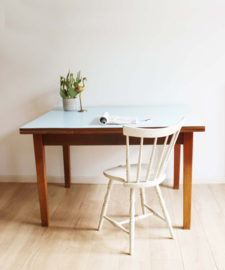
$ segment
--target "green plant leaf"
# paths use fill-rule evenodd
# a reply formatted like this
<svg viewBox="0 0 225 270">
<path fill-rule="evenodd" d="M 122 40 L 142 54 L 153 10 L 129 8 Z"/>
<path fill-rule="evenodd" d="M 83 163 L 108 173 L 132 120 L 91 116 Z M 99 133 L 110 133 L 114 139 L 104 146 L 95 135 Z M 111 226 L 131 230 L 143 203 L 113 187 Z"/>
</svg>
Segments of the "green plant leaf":
<svg viewBox="0 0 225 270">
<path fill-rule="evenodd" d="M 74 89 L 73 87 L 68 90 L 69 95 L 73 98 L 75 98 L 78 93 L 79 92 L 75 91 L 75 87 Z"/>
<path fill-rule="evenodd" d="M 72 87 L 72 85 L 69 80 L 68 82 L 67 80 L 66 85 L 68 89 Z"/>
<path fill-rule="evenodd" d="M 60 95 L 63 99 L 67 98 L 67 91 L 63 89 L 60 89 Z"/>
<path fill-rule="evenodd" d="M 67 75 L 67 80 L 68 80 L 70 73 L 70 69 Z"/>
<path fill-rule="evenodd" d="M 73 97 L 76 97 L 79 93 L 76 91 L 74 91 L 74 95 L 76 96 Z"/>
<path fill-rule="evenodd" d="M 66 83 L 67 82 L 63 81 L 61 83 L 61 87 L 62 85 L 64 90 L 65 89 Z"/>
<path fill-rule="evenodd" d="M 75 88 L 80 84 L 78 82 L 74 82 L 74 86 Z"/>
</svg>

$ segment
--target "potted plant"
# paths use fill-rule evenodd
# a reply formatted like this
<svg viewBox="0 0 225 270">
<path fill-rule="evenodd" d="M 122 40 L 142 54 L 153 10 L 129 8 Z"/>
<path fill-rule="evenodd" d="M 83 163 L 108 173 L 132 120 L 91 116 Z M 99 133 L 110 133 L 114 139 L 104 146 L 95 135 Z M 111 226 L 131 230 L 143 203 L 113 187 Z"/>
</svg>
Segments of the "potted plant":
<svg viewBox="0 0 225 270">
<path fill-rule="evenodd" d="M 63 101 L 63 109 L 66 111 L 77 110 L 77 106 L 76 97 L 77 96 L 79 92 L 75 90 L 79 85 L 80 81 L 81 83 L 82 78 L 80 77 L 81 73 L 80 70 L 77 74 L 76 80 L 75 78 L 74 80 L 73 74 L 69 71 L 66 78 L 60 76 L 60 96 L 62 97 Z"/>
</svg>

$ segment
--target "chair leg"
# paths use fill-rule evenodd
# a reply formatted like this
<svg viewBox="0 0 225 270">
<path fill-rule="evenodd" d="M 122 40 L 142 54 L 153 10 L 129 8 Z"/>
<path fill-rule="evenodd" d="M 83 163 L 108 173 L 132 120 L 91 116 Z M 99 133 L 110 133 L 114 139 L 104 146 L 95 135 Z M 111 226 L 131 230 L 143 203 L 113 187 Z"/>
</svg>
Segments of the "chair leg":
<svg viewBox="0 0 225 270">
<path fill-rule="evenodd" d="M 161 191 L 159 185 L 158 185 L 154 187 L 156 188 L 155 189 L 159 199 L 163 214 L 168 227 L 172 238 L 172 239 L 176 238 L 174 236 L 174 233 L 171 222 L 168 212 L 166 208 L 165 202 L 162 196 Z"/>
<path fill-rule="evenodd" d="M 135 190 L 136 189 L 132 188 L 130 190 L 130 213 L 129 230 L 129 251 L 131 256 L 133 254 L 134 246 L 134 241 L 135 225 L 135 219 L 134 221 L 135 215 Z"/>
<path fill-rule="evenodd" d="M 101 215 L 100 214 L 100 219 L 98 229 L 100 231 L 102 227 L 104 219 L 104 217 L 106 213 L 108 206 L 108 204 L 110 196 L 111 188 L 112 190 L 113 181 L 114 180 L 110 179 L 108 185 L 107 190 L 104 201 L 102 208 Z"/>
<path fill-rule="evenodd" d="M 146 214 L 146 209 L 144 205 L 146 204 L 145 195 L 145 189 L 144 188 L 140 188 L 140 196 L 141 200 L 142 210 L 143 214 Z"/>
</svg>

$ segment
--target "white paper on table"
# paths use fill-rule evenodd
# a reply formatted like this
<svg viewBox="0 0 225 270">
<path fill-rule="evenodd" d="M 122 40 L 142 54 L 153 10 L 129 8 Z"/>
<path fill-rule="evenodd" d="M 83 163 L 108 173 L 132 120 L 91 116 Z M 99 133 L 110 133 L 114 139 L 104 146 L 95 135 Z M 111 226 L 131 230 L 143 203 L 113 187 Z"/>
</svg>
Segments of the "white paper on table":
<svg viewBox="0 0 225 270">
<path fill-rule="evenodd" d="M 136 117 L 129 117 L 117 116 L 109 115 L 109 113 L 108 112 L 104 112 L 100 119 L 100 124 L 105 125 L 114 125 L 119 124 L 117 125 L 122 125 L 137 124 L 138 122 L 138 118 Z"/>
</svg>

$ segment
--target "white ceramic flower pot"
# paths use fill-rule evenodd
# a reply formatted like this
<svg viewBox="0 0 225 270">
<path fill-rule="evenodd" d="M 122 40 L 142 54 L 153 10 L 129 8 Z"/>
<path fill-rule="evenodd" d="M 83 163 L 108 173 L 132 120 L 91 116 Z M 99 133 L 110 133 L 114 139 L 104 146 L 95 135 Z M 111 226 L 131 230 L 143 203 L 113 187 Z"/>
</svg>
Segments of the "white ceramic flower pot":
<svg viewBox="0 0 225 270">
<path fill-rule="evenodd" d="M 78 110 L 77 103 L 77 98 L 72 98 L 70 99 L 62 99 L 63 101 L 63 109 L 66 111 L 73 111 Z"/>
</svg>

